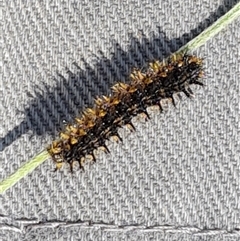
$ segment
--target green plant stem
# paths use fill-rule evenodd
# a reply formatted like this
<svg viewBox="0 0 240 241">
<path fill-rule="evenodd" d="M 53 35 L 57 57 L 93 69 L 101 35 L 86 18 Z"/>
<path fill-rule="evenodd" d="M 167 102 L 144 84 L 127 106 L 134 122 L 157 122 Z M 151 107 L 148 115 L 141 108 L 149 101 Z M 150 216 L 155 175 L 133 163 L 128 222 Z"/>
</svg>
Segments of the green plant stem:
<svg viewBox="0 0 240 241">
<path fill-rule="evenodd" d="M 220 18 L 208 28 L 195 38 L 179 49 L 176 53 L 178 53 L 192 51 L 198 48 L 204 44 L 218 33 L 240 15 L 240 3 L 238 3 L 228 12 L 223 16 Z M 47 159 L 49 158 L 49 153 L 48 155 L 47 151 L 43 151 L 32 159 L 30 160 L 21 167 L 13 174 L 8 177 L 0 183 L 0 194 L 2 193 L 14 185 L 21 179 L 31 172 L 42 163 Z"/>
<path fill-rule="evenodd" d="M 2 193 L 14 185 L 20 180 L 35 169 L 49 157 L 49 155 L 47 151 L 42 151 L 42 152 L 37 155 L 37 156 L 30 160 L 19 168 L 17 171 L 8 177 L 0 183 L 0 194 Z"/>
<path fill-rule="evenodd" d="M 177 51 L 178 53 L 183 52 L 193 51 L 194 50 L 205 44 L 206 42 L 217 34 L 235 19 L 240 15 L 240 2 L 237 4 L 230 10 L 224 15 L 221 17 L 209 27 L 196 37 L 192 40 L 182 47 Z"/>
</svg>

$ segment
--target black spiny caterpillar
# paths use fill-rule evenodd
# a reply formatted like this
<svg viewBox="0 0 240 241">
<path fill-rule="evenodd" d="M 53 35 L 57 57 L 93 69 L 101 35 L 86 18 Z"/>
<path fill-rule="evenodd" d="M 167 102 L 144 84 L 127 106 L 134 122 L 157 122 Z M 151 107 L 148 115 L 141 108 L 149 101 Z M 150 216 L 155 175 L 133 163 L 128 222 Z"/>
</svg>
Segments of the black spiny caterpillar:
<svg viewBox="0 0 240 241">
<path fill-rule="evenodd" d="M 111 137 L 122 140 L 118 133 L 118 128 L 126 125 L 133 130 L 135 129 L 131 121 L 134 116 L 143 113 L 149 118 L 147 108 L 151 106 L 158 105 L 161 112 L 162 108 L 160 101 L 164 99 L 171 99 L 174 105 L 173 95 L 183 91 L 188 98 L 193 94 L 190 88 L 191 84 L 204 85 L 199 80 L 203 75 L 202 59 L 192 55 L 184 54 L 174 54 L 165 61 L 161 62 L 156 61 L 151 63 L 148 69 L 144 72 L 136 70 L 131 74 L 129 83 L 117 83 L 112 87 L 113 93 L 109 96 L 104 96 L 95 100 L 95 104 L 93 108 L 89 108 L 84 111 L 81 117 L 75 118 L 75 123 L 66 125 L 65 129 L 60 134 L 58 139 L 54 141 L 47 149 L 53 160 L 56 164 L 56 169 L 61 168 L 63 163 L 69 163 L 72 172 L 73 162 L 78 162 L 82 169 L 86 156 L 90 156 L 96 162 L 94 151 L 99 148 L 103 148 L 107 153 L 109 151 L 105 143 Z"/>
</svg>

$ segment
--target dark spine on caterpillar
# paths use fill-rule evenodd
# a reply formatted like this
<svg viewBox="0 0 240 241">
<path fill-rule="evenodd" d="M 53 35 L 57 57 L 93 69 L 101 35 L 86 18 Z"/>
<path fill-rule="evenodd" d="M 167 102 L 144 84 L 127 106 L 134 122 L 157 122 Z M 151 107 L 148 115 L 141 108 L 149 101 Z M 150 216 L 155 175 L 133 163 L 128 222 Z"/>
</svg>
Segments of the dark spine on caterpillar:
<svg viewBox="0 0 240 241">
<path fill-rule="evenodd" d="M 149 69 L 144 72 L 135 69 L 130 76 L 130 80 L 129 84 L 123 83 L 117 83 L 112 88 L 113 92 L 109 97 L 104 96 L 95 100 L 95 106 L 84 111 L 81 117 L 75 119 L 75 123 L 66 125 L 66 128 L 60 134 L 59 139 L 55 140 L 47 149 L 57 166 L 56 169 L 59 169 L 63 163 L 69 163 L 72 171 L 74 161 L 78 162 L 80 167 L 83 168 L 83 164 L 87 156 L 91 156 L 95 162 L 94 150 L 102 147 L 104 151 L 109 152 L 105 142 L 113 137 L 117 140 L 122 141 L 117 129 L 126 125 L 132 130 L 136 130 L 130 120 L 135 116 L 142 113 L 149 119 L 147 108 L 151 106 L 158 105 L 161 112 L 162 109 L 160 101 L 164 99 L 171 99 L 175 106 L 173 95 L 182 92 L 189 98 L 194 94 L 190 88 L 191 84 L 203 85 L 199 80 L 203 75 L 202 59 L 188 54 L 176 54 L 169 57 L 166 61 L 160 62 L 156 61 L 150 64 Z"/>
</svg>

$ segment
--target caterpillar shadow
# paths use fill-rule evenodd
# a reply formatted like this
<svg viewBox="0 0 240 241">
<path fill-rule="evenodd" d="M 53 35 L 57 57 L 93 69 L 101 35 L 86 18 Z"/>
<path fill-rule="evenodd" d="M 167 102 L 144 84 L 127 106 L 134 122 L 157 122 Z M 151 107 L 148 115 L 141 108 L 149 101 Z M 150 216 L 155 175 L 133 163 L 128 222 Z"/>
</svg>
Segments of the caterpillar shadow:
<svg viewBox="0 0 240 241">
<path fill-rule="evenodd" d="M 35 135 L 43 135 L 48 133 L 54 136 L 57 131 L 61 129 L 63 120 L 72 121 L 72 117 L 79 115 L 79 111 L 92 104 L 95 96 L 105 94 L 109 94 L 111 86 L 117 81 L 126 81 L 129 74 L 133 67 L 140 68 L 147 65 L 148 62 L 153 59 L 162 59 L 177 50 L 204 30 L 233 7 L 238 1 L 231 1 L 225 0 L 219 8 L 204 20 L 194 29 L 188 33 L 184 33 L 181 37 L 169 40 L 165 34 L 159 27 L 157 33 L 152 33 L 152 37 L 148 38 L 142 33 L 142 38 L 139 39 L 132 36 L 130 46 L 128 51 L 124 51 L 118 43 L 114 43 L 112 58 L 108 59 L 103 55 L 95 64 L 94 68 L 89 65 L 85 60 L 81 60 L 85 63 L 85 68 L 83 71 L 75 62 L 73 65 L 75 69 L 74 74 L 71 70 L 66 70 L 68 74 L 67 78 L 58 73 L 55 78 L 58 84 L 54 90 L 50 90 L 49 86 L 44 86 L 42 91 L 37 90 L 33 99 L 24 112 L 25 118 L 21 123 L 8 132 L 5 136 L 0 138 L 0 151 L 2 151 L 22 135 L 30 131 Z"/>
</svg>

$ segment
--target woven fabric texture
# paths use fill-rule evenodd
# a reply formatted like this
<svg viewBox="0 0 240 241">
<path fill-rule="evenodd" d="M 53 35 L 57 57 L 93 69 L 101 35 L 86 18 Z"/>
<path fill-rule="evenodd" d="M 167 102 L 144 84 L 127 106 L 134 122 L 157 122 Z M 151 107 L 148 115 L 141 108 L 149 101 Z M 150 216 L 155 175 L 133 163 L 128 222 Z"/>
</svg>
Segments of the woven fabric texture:
<svg viewBox="0 0 240 241">
<path fill-rule="evenodd" d="M 150 110 L 151 120 L 147 122 L 137 117 L 133 121 L 137 131 L 133 133 L 124 128 L 119 131 L 124 143 L 108 143 L 111 154 L 98 153 L 96 164 L 86 163 L 85 172 L 75 171 L 72 176 L 67 168 L 54 172 L 54 163 L 48 159 L 32 173 L 0 196 L 0 240 L 181 240 L 205 241 L 210 240 L 240 240 L 240 67 L 240 19 L 238 19 L 194 53 L 203 58 L 205 71 L 204 88 L 194 87 L 195 99 L 191 100 L 184 97 L 181 102 L 177 101 L 177 108 L 170 106 L 162 115 L 155 110 Z M 125 1 L 101 0 L 37 1 L 3 0 L 1 34 L 2 49 L 0 59 L 0 112 L 0 181 L 15 171 L 23 164 L 42 150 L 51 142 L 63 125 L 63 120 L 70 121 L 86 107 L 92 104 L 95 96 L 110 93 L 110 88 L 116 81 L 125 81 L 134 67 L 141 68 L 154 59 L 162 59 L 175 51 L 200 33 L 230 9 L 237 1 L 217 0 L 213 1 L 201 0 L 172 1 L 132 0 Z"/>
</svg>

